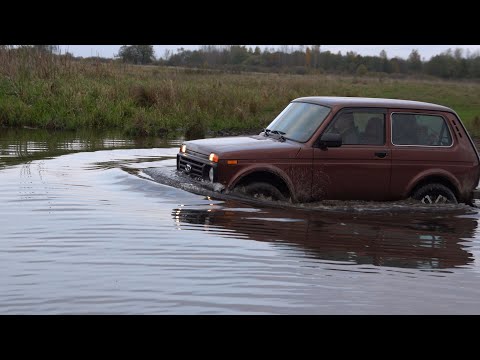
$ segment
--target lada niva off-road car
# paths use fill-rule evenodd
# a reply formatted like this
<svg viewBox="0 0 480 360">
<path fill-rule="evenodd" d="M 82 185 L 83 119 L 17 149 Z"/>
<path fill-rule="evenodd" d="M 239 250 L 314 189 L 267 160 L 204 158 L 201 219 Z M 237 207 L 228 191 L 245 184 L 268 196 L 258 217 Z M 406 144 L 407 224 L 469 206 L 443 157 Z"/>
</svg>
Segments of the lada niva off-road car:
<svg viewBox="0 0 480 360">
<path fill-rule="evenodd" d="M 324 200 L 368 200 L 381 201 L 405 199 L 410 197 L 426 203 L 471 203 L 480 175 L 479 155 L 472 140 L 455 111 L 445 106 L 413 101 L 374 98 L 334 97 L 304 97 L 293 100 L 259 135 L 217 138 L 188 141 L 183 144 L 177 157 L 177 169 L 207 181 L 219 183 L 226 193 L 240 188 L 249 195 L 256 196 L 262 195 L 278 200 L 290 200 L 294 202 L 306 202 Z"/>
</svg>

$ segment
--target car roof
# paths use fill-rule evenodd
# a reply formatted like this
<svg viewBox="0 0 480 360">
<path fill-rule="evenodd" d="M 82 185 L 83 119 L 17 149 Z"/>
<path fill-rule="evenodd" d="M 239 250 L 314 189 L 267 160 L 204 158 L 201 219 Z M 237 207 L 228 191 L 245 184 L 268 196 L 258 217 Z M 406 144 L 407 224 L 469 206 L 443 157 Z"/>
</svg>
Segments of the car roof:
<svg viewBox="0 0 480 360">
<path fill-rule="evenodd" d="M 356 97 L 340 97 L 318 96 L 313 96 L 309 97 L 303 97 L 293 100 L 293 102 L 307 102 L 322 105 L 333 107 L 333 106 L 350 107 L 370 107 L 393 108 L 417 109 L 420 110 L 432 110 L 454 112 L 452 109 L 444 106 L 430 103 L 416 101 L 395 99 L 376 98 Z"/>
</svg>

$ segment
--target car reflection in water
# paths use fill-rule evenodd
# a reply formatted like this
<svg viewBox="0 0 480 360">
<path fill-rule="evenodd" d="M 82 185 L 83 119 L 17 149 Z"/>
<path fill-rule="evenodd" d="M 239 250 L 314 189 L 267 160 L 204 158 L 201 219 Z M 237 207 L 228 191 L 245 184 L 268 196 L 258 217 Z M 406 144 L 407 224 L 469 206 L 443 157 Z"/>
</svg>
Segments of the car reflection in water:
<svg viewBox="0 0 480 360">
<path fill-rule="evenodd" d="M 458 213 L 416 213 L 362 214 L 296 211 L 276 209 L 252 212 L 237 207 L 233 209 L 223 208 L 197 209 L 179 208 L 173 210 L 172 215 L 178 227 L 183 230 L 204 230 L 223 237 L 243 238 L 275 244 L 282 243 L 305 252 L 305 257 L 331 261 L 338 261 L 389 267 L 427 269 L 446 269 L 473 264 L 474 260 L 473 254 L 468 251 L 468 243 L 474 236 L 478 220 Z"/>
</svg>

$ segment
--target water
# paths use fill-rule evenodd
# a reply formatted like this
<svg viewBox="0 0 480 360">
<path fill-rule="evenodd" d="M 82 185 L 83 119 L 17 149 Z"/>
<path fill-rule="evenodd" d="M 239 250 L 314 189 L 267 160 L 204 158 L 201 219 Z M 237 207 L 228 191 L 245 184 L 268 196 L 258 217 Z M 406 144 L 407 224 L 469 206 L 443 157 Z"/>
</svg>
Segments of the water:
<svg viewBox="0 0 480 360">
<path fill-rule="evenodd" d="M 355 211 L 291 208 L 285 209 L 198 195 L 150 180 L 145 174 L 172 173 L 180 140 L 126 139 L 110 134 L 45 133 L 32 130 L 10 131 L 0 128 L 0 313 L 5 314 L 421 314 L 480 314 L 480 239 L 478 223 L 480 216 L 478 209 L 459 206 L 433 212 L 414 206 L 408 211 L 397 211 L 391 206 L 363 205 Z"/>
</svg>

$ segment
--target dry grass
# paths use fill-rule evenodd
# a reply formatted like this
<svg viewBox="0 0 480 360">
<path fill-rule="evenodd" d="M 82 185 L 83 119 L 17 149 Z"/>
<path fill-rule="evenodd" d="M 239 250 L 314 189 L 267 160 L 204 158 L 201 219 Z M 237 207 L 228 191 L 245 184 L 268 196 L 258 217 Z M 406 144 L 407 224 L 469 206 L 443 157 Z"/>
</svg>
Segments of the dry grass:
<svg viewBox="0 0 480 360">
<path fill-rule="evenodd" d="M 242 74 L 229 74 L 216 71 L 201 71 L 151 66 L 129 66 L 115 63 L 79 62 L 67 57 L 28 51 L 14 51 L 0 47 L 0 125 L 13 127 L 22 126 L 63 129 L 100 128 L 109 129 L 121 129 L 126 133 L 144 135 L 162 135 L 182 132 L 194 135 L 207 130 L 221 131 L 256 131 L 264 127 L 293 99 L 300 96 L 321 95 L 380 97 L 409 99 L 437 103 L 455 108 L 471 132 L 480 135 L 480 83 L 434 81 L 404 80 L 384 78 L 360 78 L 325 75 L 291 75 L 248 73 Z"/>
</svg>

